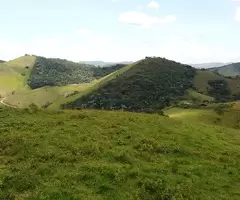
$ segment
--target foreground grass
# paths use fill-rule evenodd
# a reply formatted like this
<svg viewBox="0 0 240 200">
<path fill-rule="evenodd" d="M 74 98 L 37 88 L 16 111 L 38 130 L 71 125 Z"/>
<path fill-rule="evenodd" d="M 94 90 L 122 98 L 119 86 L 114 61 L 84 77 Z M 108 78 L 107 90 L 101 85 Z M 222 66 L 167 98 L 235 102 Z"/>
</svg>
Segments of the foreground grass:
<svg viewBox="0 0 240 200">
<path fill-rule="evenodd" d="M 156 115 L 139 114 L 123 112 L 89 111 L 64 111 L 54 112 L 50 111 L 18 110 L 0 108 L 0 199 L 19 199 L 34 200 L 39 199 L 50 200 L 105 199 L 134 199 L 151 200 L 162 199 L 166 200 L 175 199 L 239 199 L 240 193 L 240 139 L 239 130 L 230 129 L 219 126 L 212 126 L 201 123 L 195 124 Z"/>
</svg>

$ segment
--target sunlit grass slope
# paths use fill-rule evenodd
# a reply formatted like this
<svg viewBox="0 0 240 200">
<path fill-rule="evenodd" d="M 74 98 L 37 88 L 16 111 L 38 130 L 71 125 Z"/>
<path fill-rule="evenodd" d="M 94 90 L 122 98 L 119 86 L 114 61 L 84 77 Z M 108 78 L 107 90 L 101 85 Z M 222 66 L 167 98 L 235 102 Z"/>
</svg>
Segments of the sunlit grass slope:
<svg viewBox="0 0 240 200">
<path fill-rule="evenodd" d="M 240 112 L 238 109 L 238 104 L 234 105 L 233 107 L 229 109 L 225 109 L 225 111 L 220 115 L 214 110 L 214 106 L 218 106 L 218 104 L 214 105 L 210 105 L 213 107 L 211 108 L 193 109 L 173 108 L 164 111 L 171 118 L 172 118 L 185 121 L 187 123 L 203 123 L 216 126 L 225 126 L 225 127 L 238 129 L 239 132 L 240 130 Z"/>
<path fill-rule="evenodd" d="M 88 87 L 89 87 L 89 84 L 80 84 L 78 85 L 70 85 L 59 87 L 58 86 L 50 87 L 50 86 L 39 88 L 40 89 L 21 91 L 17 92 L 13 95 L 9 95 L 5 102 L 11 105 L 16 106 L 20 108 L 25 108 L 29 106 L 31 104 L 35 104 L 39 107 L 47 106 L 51 106 L 51 104 L 63 101 L 69 96 L 73 95 L 74 93 L 78 93 L 84 90 Z"/>
<path fill-rule="evenodd" d="M 31 68 L 33 65 L 35 61 L 36 57 L 32 56 L 24 56 L 8 62 L 2 63 L 0 63 L 0 95 L 4 96 L 9 94 L 13 92 L 13 91 L 22 90 L 28 88 L 27 84 L 27 80 L 29 76 Z"/>
</svg>

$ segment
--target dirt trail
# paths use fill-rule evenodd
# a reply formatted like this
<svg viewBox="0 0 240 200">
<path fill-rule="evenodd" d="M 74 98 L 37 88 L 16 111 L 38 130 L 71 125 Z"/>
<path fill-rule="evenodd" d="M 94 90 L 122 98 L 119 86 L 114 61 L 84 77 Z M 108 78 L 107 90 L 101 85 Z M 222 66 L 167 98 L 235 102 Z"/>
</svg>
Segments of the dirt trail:
<svg viewBox="0 0 240 200">
<path fill-rule="evenodd" d="M 3 97 L 5 98 L 0 99 L 0 104 L 1 104 L 8 107 L 15 108 L 15 107 L 8 104 L 3 101 L 8 97 Z"/>
</svg>

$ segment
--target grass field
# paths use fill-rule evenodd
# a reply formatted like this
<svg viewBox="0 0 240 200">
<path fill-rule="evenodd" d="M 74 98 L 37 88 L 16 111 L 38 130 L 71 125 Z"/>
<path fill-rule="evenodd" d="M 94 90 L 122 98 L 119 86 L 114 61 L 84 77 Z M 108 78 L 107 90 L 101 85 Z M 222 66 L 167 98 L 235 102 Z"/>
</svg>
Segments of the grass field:
<svg viewBox="0 0 240 200">
<path fill-rule="evenodd" d="M 42 200 L 77 200 L 81 199 L 96 200 L 106 199 L 127 200 L 186 199 L 224 199 L 238 200 L 240 195 L 240 139 L 239 130 L 217 126 L 208 125 L 197 121 L 192 123 L 156 115 L 121 112 L 91 111 L 61 111 L 57 112 L 49 111 L 0 109 L 0 199 Z"/>
</svg>

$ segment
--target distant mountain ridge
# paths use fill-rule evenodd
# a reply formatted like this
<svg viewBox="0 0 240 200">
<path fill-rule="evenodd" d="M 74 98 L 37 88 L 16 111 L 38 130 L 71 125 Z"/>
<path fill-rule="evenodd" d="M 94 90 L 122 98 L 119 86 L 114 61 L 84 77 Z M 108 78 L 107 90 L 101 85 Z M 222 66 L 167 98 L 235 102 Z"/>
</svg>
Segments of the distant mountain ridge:
<svg viewBox="0 0 240 200">
<path fill-rule="evenodd" d="M 240 74 L 240 62 L 236 63 L 234 63 L 219 67 L 211 68 L 210 70 L 224 76 L 228 77 L 232 77 L 239 76 Z"/>
<path fill-rule="evenodd" d="M 0 63 L 4 63 L 6 61 L 0 60 Z"/>
<path fill-rule="evenodd" d="M 212 62 L 210 63 L 206 63 L 192 64 L 188 64 L 196 68 L 206 68 L 204 69 L 213 68 L 220 67 L 231 64 L 233 63 L 226 63 L 216 62 Z"/>
<path fill-rule="evenodd" d="M 104 67 L 106 67 L 119 64 L 123 64 L 126 65 L 134 63 L 130 61 L 116 62 L 112 62 L 96 61 L 80 61 L 79 63 L 83 64 L 87 64 L 95 66 Z"/>
</svg>

